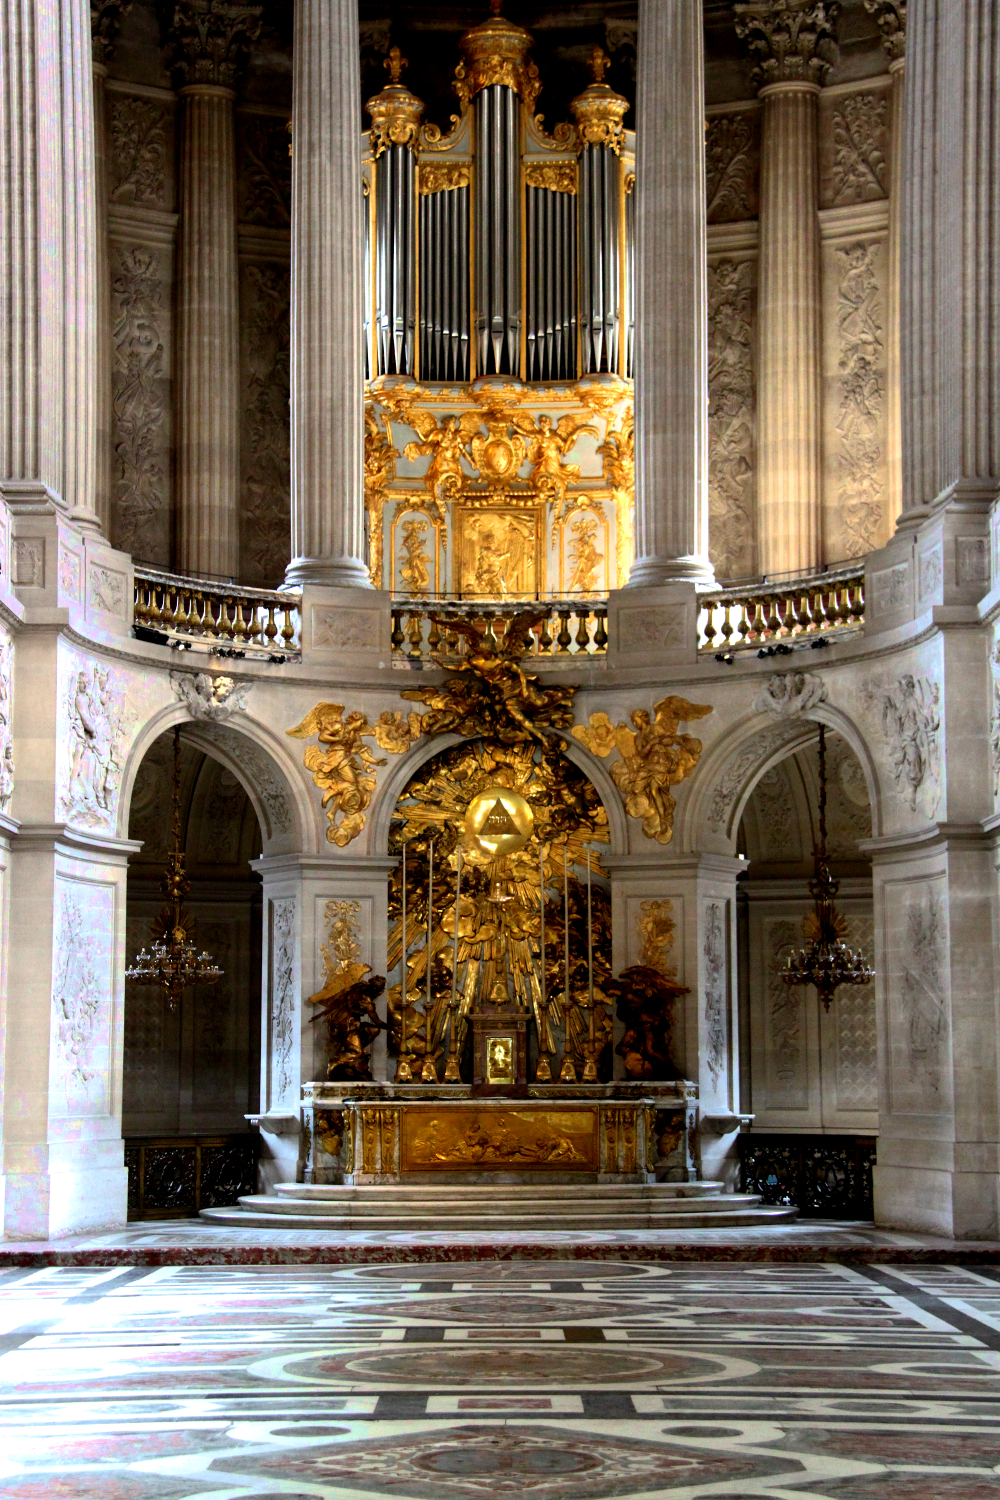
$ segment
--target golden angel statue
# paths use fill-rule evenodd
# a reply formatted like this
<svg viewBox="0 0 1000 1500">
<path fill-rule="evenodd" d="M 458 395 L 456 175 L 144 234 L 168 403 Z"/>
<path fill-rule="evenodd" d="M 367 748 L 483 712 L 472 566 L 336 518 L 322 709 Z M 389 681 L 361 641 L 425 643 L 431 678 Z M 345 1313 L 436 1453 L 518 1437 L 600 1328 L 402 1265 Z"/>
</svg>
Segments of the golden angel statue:
<svg viewBox="0 0 1000 1500">
<path fill-rule="evenodd" d="M 634 710 L 631 714 L 632 729 L 623 723 L 614 726 L 604 712 L 591 715 L 589 728 L 581 725 L 574 726 L 573 735 L 599 756 L 606 759 L 616 747 L 621 758 L 611 766 L 611 775 L 623 796 L 628 814 L 642 821 L 644 833 L 664 845 L 672 839 L 675 802 L 668 788 L 683 781 L 696 766 L 702 750 L 701 741 L 693 736 L 678 733 L 679 723 L 700 718 L 713 711 L 711 705 L 699 705 L 673 695 L 656 702 L 652 721 L 647 710 Z"/>
<path fill-rule="evenodd" d="M 299 725 L 285 732 L 296 738 L 318 737 L 321 746 L 309 746 L 304 753 L 304 765 L 312 772 L 315 784 L 323 791 L 322 804 L 326 810 L 330 825 L 327 830 L 327 840 L 343 848 L 361 832 L 376 783 L 373 767 L 386 764 L 385 760 L 376 758 L 362 738 L 375 736 L 375 730 L 363 712 L 353 711 L 344 717 L 344 705 L 321 703 L 316 705 Z"/>
<path fill-rule="evenodd" d="M 352 961 L 337 972 L 327 971 L 323 988 L 309 997 L 309 1003 L 322 1007 L 310 1018 L 311 1022 L 326 1021 L 328 1026 L 328 1078 L 335 1081 L 371 1081 L 370 1045 L 381 1029 L 387 1029 L 376 1013 L 375 1001 L 385 989 L 385 979 L 381 976 L 366 977 L 371 971 L 367 964 Z"/>
<path fill-rule="evenodd" d="M 463 458 L 475 469 L 469 448 L 469 439 L 483 426 L 480 413 L 466 413 L 460 417 L 452 414 L 444 416 L 440 424 L 432 413 L 408 404 L 400 407 L 400 418 L 418 432 L 420 441 L 407 443 L 404 449 L 405 458 L 412 460 L 419 456 L 431 456 L 431 462 L 424 478 L 424 484 L 432 498 L 439 518 L 445 520 L 447 503 L 458 498 L 464 479 Z"/>
<path fill-rule="evenodd" d="M 579 435 L 585 432 L 597 435 L 597 430 L 587 418 L 568 414 L 555 423 L 546 413 L 539 416 L 537 423 L 529 412 L 519 411 L 512 414 L 513 425 L 530 439 L 526 453 L 533 466 L 528 481 L 539 497 L 555 507 L 555 519 L 562 519 L 565 513 L 568 484 L 580 482 L 581 474 L 580 465 L 566 463 L 566 457 Z"/>
</svg>

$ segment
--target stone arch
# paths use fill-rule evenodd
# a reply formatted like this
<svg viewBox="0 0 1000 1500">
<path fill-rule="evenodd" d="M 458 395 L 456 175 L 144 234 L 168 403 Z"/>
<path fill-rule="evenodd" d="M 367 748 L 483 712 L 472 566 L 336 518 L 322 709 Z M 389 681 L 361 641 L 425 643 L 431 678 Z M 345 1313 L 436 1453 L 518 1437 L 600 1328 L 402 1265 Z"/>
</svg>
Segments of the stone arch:
<svg viewBox="0 0 1000 1500">
<path fill-rule="evenodd" d="M 679 846 L 686 850 L 724 850 L 734 853 L 740 820 L 755 785 L 769 769 L 808 743 L 820 722 L 843 737 L 861 764 L 871 807 L 873 835 L 878 836 L 882 821 L 882 797 L 874 760 L 866 740 L 856 725 L 844 712 L 823 701 L 803 713 L 785 716 L 758 713 L 732 727 L 705 755 L 695 771 L 678 822 Z"/>
<path fill-rule="evenodd" d="M 117 815 L 117 836 L 127 838 L 132 795 L 138 770 L 149 749 L 162 734 L 180 724 L 185 725 L 185 738 L 224 765 L 244 787 L 260 824 L 265 855 L 295 852 L 315 852 L 318 843 L 315 811 L 309 801 L 303 779 L 290 768 L 286 750 L 265 727 L 238 713 L 222 721 L 194 718 L 183 704 L 176 702 L 161 709 L 144 724 L 133 742 L 121 783 Z"/>
<path fill-rule="evenodd" d="M 403 756 L 396 759 L 389 774 L 377 791 L 368 819 L 366 853 L 384 857 L 388 854 L 392 814 L 405 787 L 419 769 L 437 756 L 468 738 L 455 734 L 445 734 L 429 739 L 421 739 Z M 560 736 L 562 752 L 593 784 L 607 813 L 610 839 L 609 851 L 617 855 L 628 851 L 626 816 L 619 795 L 606 769 L 578 742 L 567 736 Z"/>
</svg>

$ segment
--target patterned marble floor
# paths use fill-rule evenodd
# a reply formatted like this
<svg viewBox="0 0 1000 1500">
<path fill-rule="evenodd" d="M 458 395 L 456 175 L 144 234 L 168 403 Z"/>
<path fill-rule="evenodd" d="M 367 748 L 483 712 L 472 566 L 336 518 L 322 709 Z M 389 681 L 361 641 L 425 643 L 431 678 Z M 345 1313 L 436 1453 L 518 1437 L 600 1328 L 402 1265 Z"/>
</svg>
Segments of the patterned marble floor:
<svg viewBox="0 0 1000 1500">
<path fill-rule="evenodd" d="M 805 1265 L 519 1260 L 468 1265 L 61 1267 L 11 1269 L 0 1274 L 0 1491 L 9 1500 L 243 1500 L 591 1500 L 754 1496 L 785 1500 L 1000 1500 L 1000 1272 L 990 1267 L 815 1264 Z"/>
<path fill-rule="evenodd" d="M 577 1260 L 581 1259 L 766 1261 L 924 1262 L 931 1261 L 1000 1263 L 1000 1242 L 957 1242 L 879 1229 L 869 1222 L 800 1220 L 785 1224 L 723 1229 L 553 1231 L 548 1234 L 490 1229 L 482 1233 L 460 1232 L 294 1230 L 230 1227 L 195 1219 L 138 1223 L 120 1231 L 38 1243 L 0 1242 L 0 1268 L 28 1265 L 151 1265 L 359 1264 L 384 1262 L 472 1262 L 495 1259 Z"/>
</svg>

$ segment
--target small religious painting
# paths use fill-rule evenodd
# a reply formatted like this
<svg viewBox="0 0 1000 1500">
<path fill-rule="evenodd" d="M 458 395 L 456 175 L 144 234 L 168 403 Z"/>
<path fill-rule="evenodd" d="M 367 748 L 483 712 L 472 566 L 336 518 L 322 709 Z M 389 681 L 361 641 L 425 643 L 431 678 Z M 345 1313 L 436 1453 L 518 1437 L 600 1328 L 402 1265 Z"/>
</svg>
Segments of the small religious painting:
<svg viewBox="0 0 1000 1500">
<path fill-rule="evenodd" d="M 456 515 L 458 538 L 456 561 L 458 576 L 457 586 L 463 596 L 493 599 L 531 597 L 544 585 L 539 566 L 539 517 L 534 510 L 460 509 Z"/>
<path fill-rule="evenodd" d="M 514 1038 L 494 1036 L 487 1040 L 487 1058 L 486 1079 L 487 1083 L 503 1084 L 514 1082 Z"/>
</svg>

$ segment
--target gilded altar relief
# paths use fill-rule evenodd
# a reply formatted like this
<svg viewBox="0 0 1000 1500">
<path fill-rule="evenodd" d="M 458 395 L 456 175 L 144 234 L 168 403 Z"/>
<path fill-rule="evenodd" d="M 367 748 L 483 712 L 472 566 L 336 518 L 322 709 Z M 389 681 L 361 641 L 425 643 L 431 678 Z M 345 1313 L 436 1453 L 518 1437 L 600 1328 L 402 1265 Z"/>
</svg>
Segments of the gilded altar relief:
<svg viewBox="0 0 1000 1500">
<path fill-rule="evenodd" d="M 595 1172 L 599 1170 L 599 1111 L 593 1106 L 569 1110 L 470 1108 L 410 1109 L 402 1111 L 402 1171 L 475 1171 L 508 1166 L 528 1170 L 573 1170 Z"/>
</svg>

